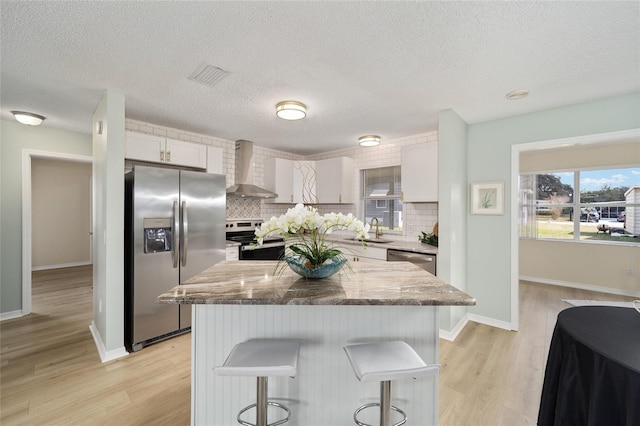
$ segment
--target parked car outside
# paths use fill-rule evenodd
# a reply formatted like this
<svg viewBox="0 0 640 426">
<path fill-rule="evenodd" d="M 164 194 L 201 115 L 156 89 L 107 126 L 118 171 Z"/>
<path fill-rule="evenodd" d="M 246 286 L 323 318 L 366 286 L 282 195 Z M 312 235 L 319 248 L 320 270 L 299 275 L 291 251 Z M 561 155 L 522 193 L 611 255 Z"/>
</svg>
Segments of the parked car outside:
<svg viewBox="0 0 640 426">
<path fill-rule="evenodd" d="M 625 222 L 626 216 L 626 212 L 624 211 L 618 215 L 617 220 L 619 222 Z"/>
<path fill-rule="evenodd" d="M 597 210 L 593 207 L 589 208 L 585 207 L 581 207 L 580 221 L 593 222 L 599 222 L 600 216 Z"/>
</svg>

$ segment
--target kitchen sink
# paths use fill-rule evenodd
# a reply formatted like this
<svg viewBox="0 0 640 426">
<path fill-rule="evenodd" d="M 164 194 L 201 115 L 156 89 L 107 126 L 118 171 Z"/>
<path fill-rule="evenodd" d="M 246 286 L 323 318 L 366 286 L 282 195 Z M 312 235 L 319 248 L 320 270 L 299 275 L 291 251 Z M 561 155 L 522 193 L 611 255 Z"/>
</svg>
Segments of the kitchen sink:
<svg viewBox="0 0 640 426">
<path fill-rule="evenodd" d="M 359 242 L 363 241 L 369 243 L 389 243 L 393 242 L 393 240 L 383 239 L 366 239 L 362 240 L 355 238 L 350 238 L 345 240 L 349 241 L 358 242 Z"/>
</svg>

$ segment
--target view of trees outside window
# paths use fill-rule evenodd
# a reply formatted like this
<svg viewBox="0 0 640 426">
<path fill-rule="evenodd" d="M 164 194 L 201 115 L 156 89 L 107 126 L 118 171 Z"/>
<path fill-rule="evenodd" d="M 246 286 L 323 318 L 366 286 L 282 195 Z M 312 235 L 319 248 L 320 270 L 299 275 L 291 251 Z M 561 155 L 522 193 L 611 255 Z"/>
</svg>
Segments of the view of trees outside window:
<svg viewBox="0 0 640 426">
<path fill-rule="evenodd" d="M 379 168 L 362 170 L 362 185 L 361 198 L 364 202 L 364 216 L 366 223 L 370 223 L 373 218 L 377 218 L 381 229 L 395 231 L 401 231 L 403 224 L 403 208 L 401 198 L 402 193 L 401 182 L 400 166 L 391 166 Z"/>
<path fill-rule="evenodd" d="M 520 175 L 520 237 L 525 238 L 610 241 L 640 243 L 640 168 L 573 171 L 538 174 Z"/>
</svg>

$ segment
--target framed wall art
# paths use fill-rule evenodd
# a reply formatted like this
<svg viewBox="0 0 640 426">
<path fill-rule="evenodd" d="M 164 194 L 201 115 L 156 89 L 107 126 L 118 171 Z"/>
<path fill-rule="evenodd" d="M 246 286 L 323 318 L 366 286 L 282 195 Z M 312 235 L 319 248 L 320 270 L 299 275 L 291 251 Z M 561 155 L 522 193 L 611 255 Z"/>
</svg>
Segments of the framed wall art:
<svg viewBox="0 0 640 426">
<path fill-rule="evenodd" d="M 504 182 L 477 182 L 475 183 L 471 183 L 471 214 L 482 215 L 504 215 Z"/>
</svg>

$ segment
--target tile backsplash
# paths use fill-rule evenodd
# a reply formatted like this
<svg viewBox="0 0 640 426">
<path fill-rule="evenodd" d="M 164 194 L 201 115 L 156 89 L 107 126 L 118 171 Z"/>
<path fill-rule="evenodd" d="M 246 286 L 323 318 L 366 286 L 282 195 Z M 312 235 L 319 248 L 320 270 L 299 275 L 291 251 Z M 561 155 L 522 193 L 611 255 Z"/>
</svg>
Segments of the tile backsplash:
<svg viewBox="0 0 640 426">
<path fill-rule="evenodd" d="M 260 218 L 264 216 L 261 213 L 261 200 L 259 199 L 227 198 L 226 205 L 226 218 Z"/>
</svg>

